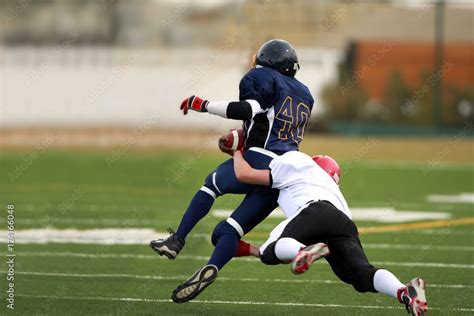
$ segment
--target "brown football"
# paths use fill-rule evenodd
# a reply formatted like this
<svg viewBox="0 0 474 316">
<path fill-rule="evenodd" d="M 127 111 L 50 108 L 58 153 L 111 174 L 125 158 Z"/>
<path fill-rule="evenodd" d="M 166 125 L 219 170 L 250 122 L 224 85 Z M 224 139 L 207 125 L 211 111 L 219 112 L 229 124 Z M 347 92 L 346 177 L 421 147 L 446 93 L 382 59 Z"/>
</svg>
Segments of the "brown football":
<svg viewBox="0 0 474 316">
<path fill-rule="evenodd" d="M 219 146 L 220 150 L 224 152 L 232 155 L 234 151 L 241 150 L 244 146 L 244 134 L 242 129 L 233 129 L 226 135 L 222 136 L 219 140 Z"/>
</svg>

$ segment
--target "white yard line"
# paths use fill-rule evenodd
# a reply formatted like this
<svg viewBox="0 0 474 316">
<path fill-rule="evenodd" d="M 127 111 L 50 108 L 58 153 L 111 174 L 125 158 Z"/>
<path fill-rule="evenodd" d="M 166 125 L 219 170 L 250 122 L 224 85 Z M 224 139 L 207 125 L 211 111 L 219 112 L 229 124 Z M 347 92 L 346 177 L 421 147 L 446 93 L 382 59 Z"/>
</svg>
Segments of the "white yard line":
<svg viewBox="0 0 474 316">
<path fill-rule="evenodd" d="M 398 210 L 392 207 L 352 207 L 351 211 L 354 221 L 372 221 L 386 223 L 399 223 L 423 220 L 447 219 L 451 217 L 451 214 L 446 212 L 430 212 L 424 211 Z M 232 214 L 233 210 L 220 209 L 212 210 L 212 216 L 220 218 L 227 218 Z M 282 219 L 286 217 L 279 207 L 270 214 L 268 218 L 278 218 Z"/>
<path fill-rule="evenodd" d="M 157 255 L 121 254 L 114 254 L 94 253 L 54 252 L 22 252 L 17 254 L 17 256 L 38 256 L 53 257 L 57 256 L 68 257 L 101 258 L 119 258 L 142 259 L 165 259 L 165 257 L 161 257 Z M 372 264 L 383 266 L 417 267 L 436 268 L 470 269 L 474 269 L 474 264 L 439 263 L 437 262 L 402 262 L 380 261 L 373 261 Z M 186 260 L 208 260 L 209 256 L 180 255 L 179 258 Z M 259 259 L 252 257 L 237 258 L 237 260 L 242 261 L 255 262 L 260 263 Z M 315 263 L 318 264 L 325 263 L 325 261 L 319 261 Z"/>
<path fill-rule="evenodd" d="M 20 271 L 15 274 L 23 275 L 57 277 L 78 278 L 120 278 L 143 279 L 155 280 L 176 281 L 184 281 L 188 276 L 184 275 L 165 276 L 149 275 L 123 274 L 89 274 L 67 273 L 44 272 Z M 327 284 L 346 285 L 340 281 L 328 280 L 324 280 L 290 279 L 278 279 L 240 278 L 220 277 L 216 280 L 224 281 L 243 282 L 250 282 L 281 283 L 292 283 L 299 284 L 303 283 L 316 284 Z M 436 288 L 474 288 L 474 285 L 456 284 L 432 284 L 430 283 L 426 286 Z M 0 274 L 6 274 L 6 271 L 0 271 Z"/>
<path fill-rule="evenodd" d="M 133 219 L 132 221 L 129 219 L 111 219 L 103 218 L 105 219 L 89 218 L 55 218 L 52 220 L 41 218 L 22 218 L 18 220 L 23 224 L 32 225 L 49 224 L 48 221 L 50 221 L 54 224 L 60 224 L 83 225 L 93 225 L 95 229 L 99 225 L 113 226 L 117 227 L 129 223 L 129 226 L 151 226 L 154 224 L 164 223 L 159 221 L 150 219 Z M 3 218 L 0 222 L 7 222 Z M 169 224 L 174 223 L 170 219 Z M 77 209 L 75 212 L 79 212 Z"/>
<path fill-rule="evenodd" d="M 387 170 L 402 169 L 419 170 L 423 167 L 426 167 L 426 162 L 416 161 L 412 161 L 408 164 L 402 161 L 389 161 L 373 160 L 368 161 L 364 161 L 358 162 L 359 166 L 369 169 L 389 169 Z M 470 162 L 463 162 L 445 161 L 441 162 L 435 166 L 433 166 L 433 170 L 447 170 L 460 169 L 464 170 L 473 168 L 473 164 Z"/>
<path fill-rule="evenodd" d="M 128 244 L 147 244 L 150 240 L 160 238 L 166 238 L 169 234 L 162 232 L 157 232 L 150 228 L 116 228 L 88 229 L 84 230 L 72 229 L 41 228 L 37 229 L 15 230 L 15 243 L 20 244 L 30 244 L 63 243 L 86 244 L 103 244 L 107 245 Z M 7 242 L 7 231 L 0 230 L 0 242 Z"/>
<path fill-rule="evenodd" d="M 15 242 L 19 244 L 56 243 L 61 243 L 109 245 L 146 245 L 151 239 L 164 238 L 168 236 L 168 233 L 156 231 L 150 228 L 101 228 L 80 230 L 76 229 L 34 228 L 36 229 L 27 229 L 15 231 Z M 457 251 L 474 251 L 474 247 L 470 246 L 429 245 L 398 244 L 384 243 L 364 243 L 364 247 L 370 249 L 410 250 Z M 0 242 L 7 242 L 7 232 L 0 229 Z M 191 234 L 189 238 L 209 238 L 208 234 L 198 233 L 200 234 Z M 266 236 L 265 233 L 260 235 Z"/>
<path fill-rule="evenodd" d="M 474 204 L 474 193 L 470 192 L 464 192 L 466 193 L 462 193 L 451 195 L 439 195 L 437 194 L 429 195 L 425 198 L 428 202 L 437 203 L 459 203 L 470 204 Z"/>
<path fill-rule="evenodd" d="M 353 305 L 331 304 L 306 303 L 292 302 L 276 302 L 254 301 L 233 301 L 211 300 L 193 300 L 188 303 L 201 304 L 215 304 L 238 305 L 260 305 L 297 307 L 309 307 L 332 308 L 361 309 L 402 309 L 402 307 L 367 305 Z M 24 297 L 50 299 L 82 300 L 94 300 L 111 301 L 134 302 L 142 302 L 165 303 L 172 303 L 172 300 L 166 299 L 152 299 L 142 298 L 120 297 L 94 297 L 60 296 L 38 295 L 31 295 L 17 294 L 17 296 Z M 429 306 L 429 310 L 444 310 L 451 311 L 472 312 L 474 309 L 466 308 L 453 308 L 449 309 L 433 307 Z"/>
<path fill-rule="evenodd" d="M 463 251 L 470 252 L 474 251 L 474 247 L 470 246 L 449 246 L 451 245 L 443 246 L 421 245 L 400 244 L 378 243 L 363 243 L 363 248 L 374 249 L 379 249 L 402 250 L 430 250 L 453 251 Z"/>
<path fill-rule="evenodd" d="M 424 229 L 399 231 L 395 231 L 379 232 L 377 234 L 395 234 L 418 235 L 431 235 L 443 237 L 460 236 L 474 236 L 474 231 L 467 230 L 463 229 L 458 229 L 440 228 L 438 229 L 426 228 Z"/>
<path fill-rule="evenodd" d="M 410 267 L 414 267 L 437 268 L 443 268 L 464 269 L 474 269 L 474 264 L 465 264 L 443 263 L 421 262 L 401 262 L 379 261 L 371 261 L 372 264 L 382 266 L 387 266 Z"/>
<path fill-rule="evenodd" d="M 123 254 L 103 253 L 103 247 L 97 247 L 98 251 L 95 253 L 88 253 L 66 252 L 16 252 L 16 256 L 21 257 L 36 257 L 34 256 L 43 257 L 70 257 L 93 258 L 103 258 L 126 259 L 148 259 L 152 260 L 161 259 L 168 259 L 165 257 L 159 256 L 155 254 L 146 255 L 140 254 Z M 207 256 L 200 256 L 184 255 L 180 255 L 179 258 L 186 260 L 207 260 L 210 258 Z M 250 258 L 239 258 L 239 260 L 260 262 L 257 258 L 248 257 Z"/>
<path fill-rule="evenodd" d="M 450 213 L 455 212 L 459 210 L 462 211 L 464 204 L 460 207 L 459 203 L 447 203 L 449 202 L 441 203 L 441 202 L 434 204 L 427 202 L 400 202 L 396 204 L 396 208 L 403 209 L 414 209 L 418 211 L 423 211 L 427 209 L 432 209 L 435 204 L 436 206 L 436 211 L 449 211 Z M 348 202 L 352 205 L 351 207 L 359 208 L 368 207 L 378 207 L 382 208 L 387 206 L 387 201 L 379 200 L 357 200 L 353 199 Z"/>
</svg>

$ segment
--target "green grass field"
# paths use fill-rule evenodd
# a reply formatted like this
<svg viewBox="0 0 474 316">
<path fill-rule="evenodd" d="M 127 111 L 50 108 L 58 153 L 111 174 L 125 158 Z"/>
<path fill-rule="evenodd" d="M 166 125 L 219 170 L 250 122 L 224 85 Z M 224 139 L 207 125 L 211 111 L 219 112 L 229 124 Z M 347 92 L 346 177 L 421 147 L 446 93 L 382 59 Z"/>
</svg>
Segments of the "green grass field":
<svg viewBox="0 0 474 316">
<path fill-rule="evenodd" d="M 221 220 L 209 214 L 194 230 L 180 256 L 174 262 L 155 255 L 146 245 L 107 245 L 58 243 L 38 244 L 15 243 L 15 312 L 23 314 L 76 314 L 235 315 L 270 315 L 317 314 L 340 315 L 402 315 L 405 311 L 400 304 L 381 294 L 360 294 L 338 280 L 325 262 L 319 262 L 307 273 L 301 276 L 292 276 L 288 266 L 266 266 L 255 260 L 235 259 L 221 271 L 218 279 L 193 302 L 178 305 L 169 301 L 172 290 L 206 261 L 212 250 L 209 238 L 214 226 Z M 6 204 L 15 203 L 15 227 L 17 231 L 42 228 L 80 229 L 117 228 L 151 228 L 163 233 L 167 227 L 176 227 L 189 201 L 208 173 L 226 157 L 217 153 L 198 154 L 195 159 L 182 150 L 161 152 L 127 153 L 110 165 L 111 152 L 86 152 L 47 151 L 30 160 L 30 152 L 3 152 L 0 156 L 0 192 L 2 204 L 1 231 L 6 234 Z M 404 282 L 418 275 L 424 277 L 428 284 L 427 293 L 431 315 L 474 314 L 474 231 L 471 225 L 455 225 L 448 222 L 444 226 L 409 229 L 390 232 L 368 233 L 360 236 L 369 258 L 375 265 L 390 269 Z M 343 165 L 342 189 L 351 207 L 393 207 L 399 210 L 449 212 L 454 220 L 473 217 L 473 203 L 430 203 L 426 199 L 429 194 L 450 195 L 474 191 L 474 165 L 444 163 L 429 165 L 421 163 L 346 161 Z M 246 238 L 260 244 L 280 219 L 268 218 Z M 5 295 L 7 287 L 6 274 L 7 247 L 2 247 L 0 286 L 2 296 L 0 314 L 7 314 Z M 240 196 L 228 196 L 218 200 L 213 208 L 232 209 L 239 203 Z M 394 224 L 372 221 L 355 221 L 360 228 Z"/>
</svg>

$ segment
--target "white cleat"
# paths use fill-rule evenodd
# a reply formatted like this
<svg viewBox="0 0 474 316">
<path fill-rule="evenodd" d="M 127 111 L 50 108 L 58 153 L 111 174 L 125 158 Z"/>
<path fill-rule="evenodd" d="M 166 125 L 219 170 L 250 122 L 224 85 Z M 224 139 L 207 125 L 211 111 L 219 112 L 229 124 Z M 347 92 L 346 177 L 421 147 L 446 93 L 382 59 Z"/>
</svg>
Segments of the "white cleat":
<svg viewBox="0 0 474 316">
<path fill-rule="evenodd" d="M 330 252 L 326 244 L 322 243 L 318 243 L 306 247 L 301 249 L 295 257 L 292 262 L 291 267 L 291 271 L 295 274 L 301 274 L 308 270 L 312 263 L 330 254 Z"/>
<path fill-rule="evenodd" d="M 187 280 L 182 284 L 175 289 L 172 294 L 172 300 L 176 303 L 183 303 L 193 299 L 197 296 L 208 286 L 214 282 L 217 277 L 218 273 L 218 268 L 213 265 L 207 265 L 197 270 L 188 280 Z"/>
<path fill-rule="evenodd" d="M 423 279 L 416 277 L 409 282 L 405 287 L 398 290 L 397 297 L 400 303 L 405 304 L 406 309 L 409 314 L 415 316 L 422 316 L 426 314 L 428 309 L 427 304 L 425 292 L 425 283 Z"/>
</svg>

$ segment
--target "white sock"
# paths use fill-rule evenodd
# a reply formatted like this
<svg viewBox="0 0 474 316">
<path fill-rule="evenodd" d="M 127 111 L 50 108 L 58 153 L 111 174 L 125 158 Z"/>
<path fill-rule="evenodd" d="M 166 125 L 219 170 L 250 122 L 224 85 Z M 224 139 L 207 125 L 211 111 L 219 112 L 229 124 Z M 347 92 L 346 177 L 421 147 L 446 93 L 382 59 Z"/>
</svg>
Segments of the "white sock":
<svg viewBox="0 0 474 316">
<path fill-rule="evenodd" d="M 275 246 L 275 254 L 277 258 L 284 262 L 293 260 L 293 259 L 297 254 L 299 250 L 303 247 L 305 247 L 305 245 L 292 238 L 286 237 L 278 240 Z"/>
<path fill-rule="evenodd" d="M 401 288 L 406 286 L 400 282 L 390 271 L 383 269 L 378 269 L 374 275 L 374 279 L 373 281 L 374 287 L 378 292 L 397 298 L 397 291 Z"/>
</svg>

